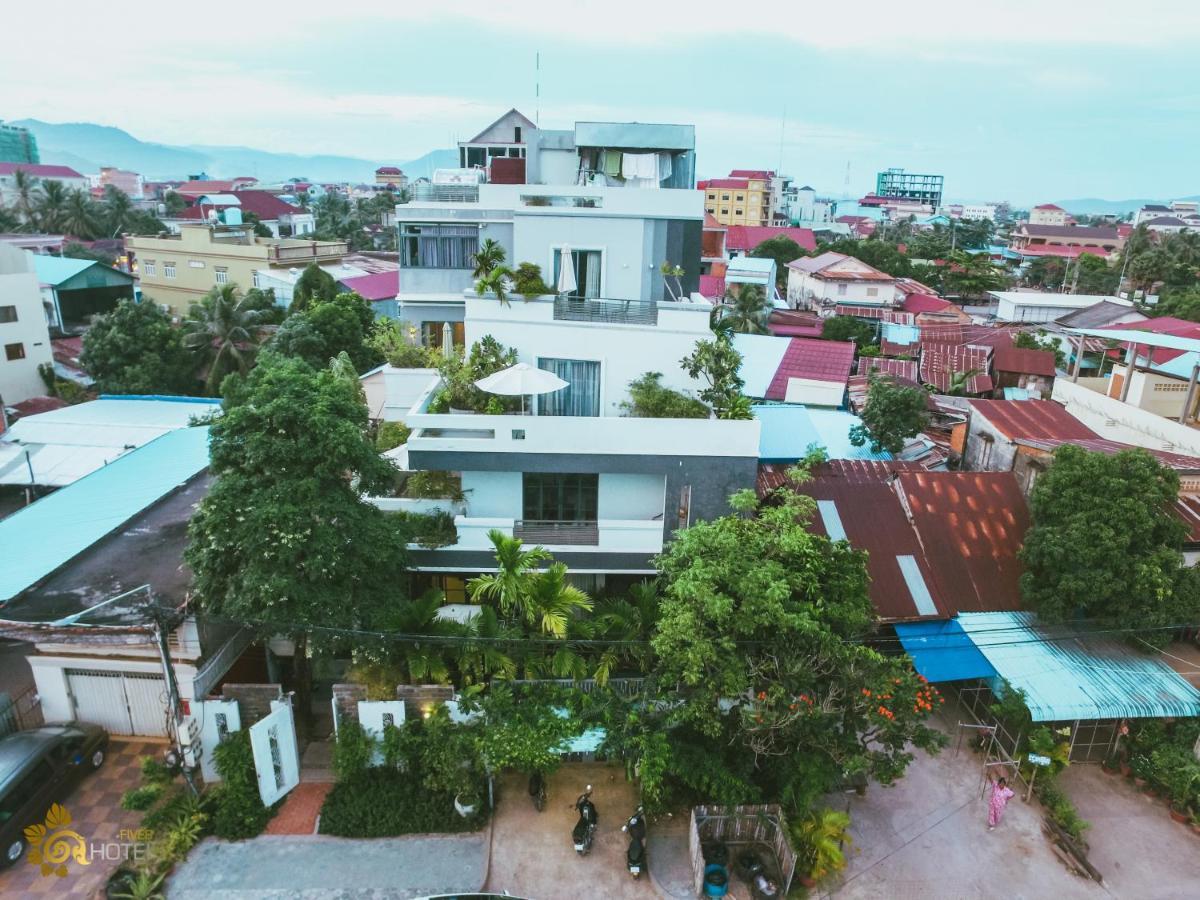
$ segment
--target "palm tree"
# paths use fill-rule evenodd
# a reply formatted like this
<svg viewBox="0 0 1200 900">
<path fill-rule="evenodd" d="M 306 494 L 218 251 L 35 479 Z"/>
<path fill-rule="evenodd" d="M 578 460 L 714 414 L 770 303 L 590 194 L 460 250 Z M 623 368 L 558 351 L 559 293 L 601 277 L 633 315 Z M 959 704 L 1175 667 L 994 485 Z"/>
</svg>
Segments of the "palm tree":
<svg viewBox="0 0 1200 900">
<path fill-rule="evenodd" d="M 622 663 L 636 663 L 646 655 L 644 647 L 648 645 L 658 619 L 659 609 L 659 595 L 657 581 L 652 580 L 640 582 L 631 587 L 627 598 L 606 599 L 597 605 L 594 618 L 600 632 L 607 639 L 625 642 L 624 646 L 635 648 L 630 650 L 613 645 L 607 646 L 600 656 L 593 676 L 599 684 L 605 684 L 614 670 Z"/>
<path fill-rule="evenodd" d="M 752 284 L 743 284 L 735 288 L 731 287 L 727 292 L 721 304 L 714 308 L 712 316 L 712 323 L 714 330 L 728 330 L 736 333 L 755 334 L 764 334 L 768 332 L 767 321 L 770 311 L 764 290 L 761 286 Z"/>
<path fill-rule="evenodd" d="M 506 252 L 503 246 L 493 239 L 487 238 L 473 256 L 474 265 L 473 277 L 478 280 L 486 279 L 494 270 L 502 266 L 506 259 Z"/>
<path fill-rule="evenodd" d="M 42 182 L 40 191 L 36 199 L 35 215 L 38 226 L 44 232 L 55 233 L 60 230 L 68 197 L 67 192 L 61 181 L 49 180 Z"/>
<path fill-rule="evenodd" d="M 215 285 L 198 303 L 192 304 L 187 319 L 184 323 L 184 345 L 203 356 L 208 370 L 206 385 L 209 392 L 215 394 L 225 376 L 235 370 L 244 375 L 251 367 L 258 348 L 260 329 L 266 311 L 249 306 L 234 284 Z"/>
<path fill-rule="evenodd" d="M 133 205 L 128 195 L 110 183 L 105 188 L 102 204 L 104 217 L 109 236 L 114 236 L 124 230 L 128 219 L 133 209 Z"/>
<path fill-rule="evenodd" d="M 586 593 L 568 582 L 566 565 L 557 561 L 543 571 L 533 574 L 528 580 L 528 586 L 523 599 L 523 612 L 527 624 L 535 627 L 544 634 L 558 639 L 567 638 L 569 624 L 577 612 L 592 610 L 592 603 Z"/>
<path fill-rule="evenodd" d="M 980 374 L 980 370 L 975 368 L 964 371 L 951 373 L 947 391 L 947 395 L 952 396 L 960 396 L 964 395 L 971 379 Z"/>
<path fill-rule="evenodd" d="M 22 169 L 15 169 L 13 177 L 13 189 L 15 196 L 15 207 L 19 216 L 26 227 L 32 227 L 33 221 L 33 212 L 36 184 L 35 179 Z"/>
<path fill-rule="evenodd" d="M 551 554 L 541 546 L 526 550 L 521 540 L 505 534 L 497 529 L 493 529 L 487 534 L 495 549 L 494 553 L 497 563 L 497 573 L 477 576 L 469 582 L 468 586 L 472 599 L 494 603 L 504 615 L 510 615 L 522 608 L 529 580 L 537 571 L 539 564 L 551 558 Z"/>
<path fill-rule="evenodd" d="M 497 265 L 486 274 L 478 279 L 475 284 L 476 294 L 482 296 L 489 292 L 493 293 L 502 306 L 509 306 L 508 294 L 514 287 L 512 271 L 505 266 Z"/>
<path fill-rule="evenodd" d="M 62 215 L 61 227 L 64 232 L 84 240 L 91 240 L 96 236 L 98 227 L 95 205 L 90 196 L 82 190 L 76 189 L 68 193 L 65 206 Z"/>
<path fill-rule="evenodd" d="M 21 221 L 15 212 L 11 209 L 7 207 L 0 207 L 0 233 L 16 232 L 21 225 Z"/>
</svg>

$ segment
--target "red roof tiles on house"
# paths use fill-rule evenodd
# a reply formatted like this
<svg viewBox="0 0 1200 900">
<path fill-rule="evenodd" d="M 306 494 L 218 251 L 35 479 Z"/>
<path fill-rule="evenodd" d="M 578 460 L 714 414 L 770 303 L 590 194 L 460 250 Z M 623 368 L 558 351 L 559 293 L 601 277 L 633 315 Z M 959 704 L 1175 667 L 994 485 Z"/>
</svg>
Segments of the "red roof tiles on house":
<svg viewBox="0 0 1200 900">
<path fill-rule="evenodd" d="M 719 299 L 725 296 L 725 280 L 724 276 L 706 275 L 699 276 L 699 292 L 703 297 L 711 299 Z"/>
<path fill-rule="evenodd" d="M 816 249 L 816 242 L 814 234 L 810 229 L 788 227 L 731 225 L 727 228 L 726 249 L 747 252 L 754 249 L 765 241 L 775 237 L 784 236 L 794 240 L 803 250 L 812 251 Z"/>
<path fill-rule="evenodd" d="M 942 311 L 954 308 L 954 304 L 939 297 L 926 294 L 907 294 L 903 303 L 903 308 L 910 313 L 916 314 Z"/>
<path fill-rule="evenodd" d="M 735 169 L 730 171 L 729 178 L 739 178 L 763 180 L 770 179 L 775 173 L 770 170 L 761 170 Z"/>
<path fill-rule="evenodd" d="M 940 393 L 946 393 L 950 390 L 955 375 L 972 371 L 977 372 L 966 381 L 963 394 L 974 395 L 991 391 L 994 385 L 988 371 L 988 349 L 967 345 L 923 344 L 920 361 L 920 376 L 922 382 L 932 385 Z"/>
<path fill-rule="evenodd" d="M 846 384 L 854 358 L 854 344 L 850 342 L 832 341 L 804 338 L 792 338 L 766 391 L 766 399 L 784 401 L 790 377 Z"/>
<path fill-rule="evenodd" d="M 210 180 L 206 181 L 188 181 L 174 188 L 175 192 L 183 196 L 196 197 L 209 194 L 228 193 L 233 191 L 235 185 L 234 181 L 219 181 Z"/>
<path fill-rule="evenodd" d="M 1063 211 L 1061 207 L 1055 204 L 1051 203 L 1046 203 L 1035 206 L 1034 209 L 1047 210 L 1052 210 Z"/>
<path fill-rule="evenodd" d="M 994 371 L 1035 375 L 1053 377 L 1056 373 L 1054 352 L 1045 350 L 1023 349 L 1010 346 L 1000 346 L 995 349 L 992 361 Z"/>
<path fill-rule="evenodd" d="M 341 279 L 341 283 L 350 291 L 357 293 L 368 301 L 378 301 L 395 299 L 399 293 L 400 283 L 399 270 L 395 270 Z"/>
<path fill-rule="evenodd" d="M 0 162 L 0 175 L 13 175 L 19 170 L 33 177 L 45 179 L 72 178 L 81 179 L 85 177 L 69 166 L 36 164 L 26 163 Z"/>
<path fill-rule="evenodd" d="M 968 401 L 974 413 L 982 416 L 1000 433 L 1011 440 L 1028 439 L 1060 439 L 1070 441 L 1100 437 L 1082 422 L 1070 414 L 1062 405 L 1050 400 L 1030 400 L 1020 401 L 973 399 Z"/>
<path fill-rule="evenodd" d="M 1155 457 L 1162 464 L 1178 472 L 1189 473 L 1200 473 L 1200 458 L 1166 451 L 1134 447 L 1136 446 L 1099 437 L 1069 440 L 1060 438 L 1048 439 L 1023 438 L 1014 441 L 1019 444 L 1050 452 L 1065 444 L 1071 444 L 1092 452 L 1097 452 L 1112 455 L 1125 450 L 1136 449 L 1145 449 Z"/>
<path fill-rule="evenodd" d="M 706 190 L 711 188 L 720 189 L 748 189 L 748 181 L 744 179 L 722 178 L 724 179 L 712 179 L 705 181 L 698 182 L 697 187 L 702 190 Z"/>
<path fill-rule="evenodd" d="M 917 382 L 919 376 L 917 360 L 904 360 L 879 357 L 869 357 L 861 356 L 857 361 L 856 375 L 865 376 L 875 373 L 897 377 Z"/>
</svg>

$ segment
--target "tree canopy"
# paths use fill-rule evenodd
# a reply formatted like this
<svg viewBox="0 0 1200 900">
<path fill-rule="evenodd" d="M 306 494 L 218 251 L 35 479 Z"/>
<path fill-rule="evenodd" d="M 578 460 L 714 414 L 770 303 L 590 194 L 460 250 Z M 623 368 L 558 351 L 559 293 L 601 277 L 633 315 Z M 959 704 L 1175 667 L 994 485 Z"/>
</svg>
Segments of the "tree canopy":
<svg viewBox="0 0 1200 900">
<path fill-rule="evenodd" d="M 861 423 L 850 427 L 849 438 L 853 446 L 862 446 L 870 441 L 872 453 L 884 451 L 895 454 L 902 450 L 907 440 L 923 431 L 929 424 L 928 393 L 917 385 L 902 385 L 890 377 L 873 374 L 869 378 L 868 397 L 860 415 Z"/>
<path fill-rule="evenodd" d="M 794 240 L 786 235 L 781 234 L 763 241 L 751 250 L 748 254 L 752 257 L 773 259 L 777 266 L 777 285 L 782 291 L 786 286 L 788 274 L 788 264 L 807 255 L 807 251 Z"/>
<path fill-rule="evenodd" d="M 112 394 L 195 393 L 200 386 L 196 376 L 197 362 L 183 345 L 182 332 L 173 326 L 170 315 L 146 297 L 140 304 L 125 298 L 109 313 L 97 316 L 91 328 L 84 334 L 80 363 L 95 380 L 98 391 Z"/>
<path fill-rule="evenodd" d="M 1061 622 L 1081 617 L 1124 629 L 1153 629 L 1197 620 L 1200 604 L 1195 571 L 1185 567 L 1181 549 L 1188 528 L 1171 512 L 1179 490 L 1179 476 L 1142 449 L 1129 449 L 1110 456 L 1066 444 L 1056 450 L 1051 468 L 1037 479 L 1031 497 L 1032 524 L 1020 555 L 1026 568 L 1020 584 L 1026 604 L 1048 622 Z M 1164 641 L 1170 631 L 1157 631 L 1146 639 Z"/>
<path fill-rule="evenodd" d="M 850 238 L 841 238 L 835 241 L 818 245 L 818 252 L 835 252 L 854 257 L 883 272 L 898 277 L 907 277 L 911 275 L 911 263 L 908 257 L 893 243 L 875 237 L 865 240 L 858 240 Z"/>
<path fill-rule="evenodd" d="M 363 373 L 384 360 L 382 354 L 367 343 L 375 321 L 374 313 L 366 300 L 356 293 L 341 293 L 328 300 L 315 299 L 310 305 L 301 311 L 293 312 L 282 324 L 270 343 L 271 348 L 281 354 L 302 359 L 314 368 L 324 368 L 331 359 L 345 352 L 358 372 Z"/>
<path fill-rule="evenodd" d="M 877 342 L 878 330 L 877 326 L 849 315 L 835 315 L 822 321 L 821 339 L 839 341 L 854 341 L 860 348 Z"/>
<path fill-rule="evenodd" d="M 729 287 L 721 303 L 714 307 L 711 317 L 712 330 L 751 334 L 764 334 L 768 332 L 767 323 L 772 308 L 762 287 L 754 284 L 740 284 Z"/>
</svg>

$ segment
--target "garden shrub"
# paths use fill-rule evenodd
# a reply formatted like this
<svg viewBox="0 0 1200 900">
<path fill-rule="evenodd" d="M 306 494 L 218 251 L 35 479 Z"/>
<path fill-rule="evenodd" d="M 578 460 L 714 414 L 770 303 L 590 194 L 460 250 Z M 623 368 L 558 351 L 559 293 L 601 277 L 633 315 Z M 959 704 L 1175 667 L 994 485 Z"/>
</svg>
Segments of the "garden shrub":
<svg viewBox="0 0 1200 900">
<path fill-rule="evenodd" d="M 661 384 L 662 372 L 648 372 L 629 383 L 630 401 L 622 402 L 622 408 L 632 417 L 657 418 L 707 418 L 711 415 L 708 406 L 700 400 Z"/>
<path fill-rule="evenodd" d="M 375 443 L 377 451 L 384 452 L 389 451 L 406 443 L 411 433 L 411 429 L 401 422 L 395 421 L 384 421 L 378 426 Z"/>
<path fill-rule="evenodd" d="M 224 839 L 237 840 L 253 837 L 262 832 L 274 811 L 264 807 L 259 793 L 248 729 L 233 733 L 214 750 L 214 763 L 224 782 L 213 788 L 213 827 L 216 834 Z"/>
<path fill-rule="evenodd" d="M 359 722 L 347 720 L 339 723 L 337 739 L 333 749 L 332 766 L 339 781 L 351 779 L 361 774 L 371 766 L 375 747 L 375 743 Z"/>
<path fill-rule="evenodd" d="M 149 809 L 163 794 L 165 790 L 165 783 L 153 782 L 127 791 L 122 795 L 121 804 L 123 809 L 133 811 L 144 811 Z"/>
<path fill-rule="evenodd" d="M 163 763 L 150 756 L 143 756 L 140 760 L 140 770 L 142 779 L 146 783 L 169 783 L 175 776 Z"/>
<path fill-rule="evenodd" d="M 1034 790 L 1050 818 L 1075 840 L 1081 843 L 1086 848 L 1086 843 L 1083 839 L 1084 832 L 1090 827 L 1090 823 L 1081 818 L 1074 806 L 1053 777 L 1044 777 L 1035 781 Z"/>
<path fill-rule="evenodd" d="M 369 769 L 348 780 L 338 782 L 325 800 L 320 817 L 320 833 L 351 838 L 387 837 L 415 833 L 453 833 L 477 830 L 486 818 L 482 805 L 471 818 L 463 818 L 456 813 L 451 793 L 430 790 L 418 779 L 402 771 L 382 767 Z"/>
<path fill-rule="evenodd" d="M 453 515 L 447 511 L 439 510 L 428 513 L 415 513 L 401 510 L 390 514 L 400 523 L 407 534 L 407 540 L 428 549 L 434 549 L 457 543 L 458 537 Z"/>
</svg>

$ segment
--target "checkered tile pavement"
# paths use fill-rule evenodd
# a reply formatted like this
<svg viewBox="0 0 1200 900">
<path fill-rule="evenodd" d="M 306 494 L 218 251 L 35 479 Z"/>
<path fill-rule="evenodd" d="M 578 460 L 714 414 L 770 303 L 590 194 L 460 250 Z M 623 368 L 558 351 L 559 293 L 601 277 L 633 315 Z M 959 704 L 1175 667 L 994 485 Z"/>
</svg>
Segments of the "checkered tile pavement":
<svg viewBox="0 0 1200 900">
<path fill-rule="evenodd" d="M 117 842 L 121 829 L 137 829 L 143 813 L 123 810 L 119 805 L 122 793 L 140 784 L 139 758 L 144 755 L 161 756 L 164 744 L 112 740 L 105 761 L 99 770 L 88 775 L 63 802 L 72 817 L 71 827 L 89 842 Z M 42 876 L 39 867 L 29 863 L 27 857 L 11 867 L 0 871 L 0 897 L 45 897 L 60 900 L 67 898 L 102 898 L 107 878 L 119 864 L 120 860 L 94 859 L 87 867 L 72 862 L 65 877 Z"/>
</svg>

